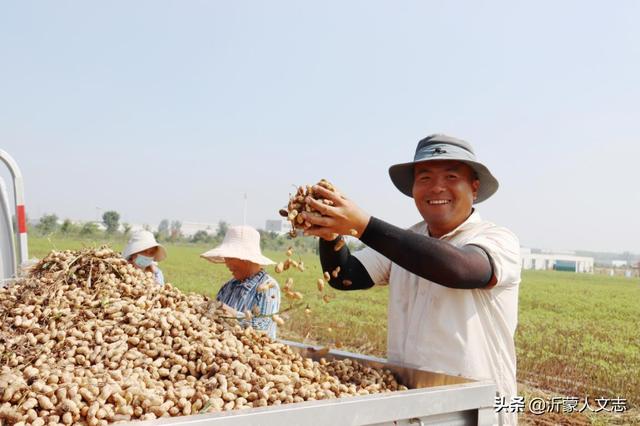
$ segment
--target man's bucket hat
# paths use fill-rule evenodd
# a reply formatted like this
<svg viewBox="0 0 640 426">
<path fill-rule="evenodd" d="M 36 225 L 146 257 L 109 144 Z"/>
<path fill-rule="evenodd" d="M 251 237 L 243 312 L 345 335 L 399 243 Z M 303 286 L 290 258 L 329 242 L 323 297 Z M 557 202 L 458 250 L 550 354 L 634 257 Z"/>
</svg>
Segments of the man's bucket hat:
<svg viewBox="0 0 640 426">
<path fill-rule="evenodd" d="M 253 228 L 249 226 L 231 226 L 228 229 L 221 245 L 200 255 L 202 257 L 214 263 L 224 263 L 224 258 L 235 258 L 252 262 L 261 265 L 271 265 L 276 263 L 272 260 L 262 255 L 260 248 L 260 234 Z"/>
<path fill-rule="evenodd" d="M 393 165 L 389 168 L 389 174 L 394 185 L 405 195 L 412 197 L 412 189 L 414 181 L 414 168 L 415 164 L 429 161 L 444 160 L 459 161 L 468 165 L 474 170 L 480 182 L 478 193 L 474 203 L 479 203 L 487 199 L 495 193 L 500 185 L 485 165 L 477 161 L 473 149 L 469 143 L 463 140 L 440 134 L 433 134 L 419 141 L 412 162 Z"/>
<path fill-rule="evenodd" d="M 158 247 L 154 259 L 156 261 L 161 261 L 167 257 L 166 249 L 155 240 L 154 235 L 149 231 L 141 230 L 133 233 L 133 234 L 122 253 L 123 257 L 128 260 L 133 254 L 141 252 L 152 247 Z"/>
</svg>

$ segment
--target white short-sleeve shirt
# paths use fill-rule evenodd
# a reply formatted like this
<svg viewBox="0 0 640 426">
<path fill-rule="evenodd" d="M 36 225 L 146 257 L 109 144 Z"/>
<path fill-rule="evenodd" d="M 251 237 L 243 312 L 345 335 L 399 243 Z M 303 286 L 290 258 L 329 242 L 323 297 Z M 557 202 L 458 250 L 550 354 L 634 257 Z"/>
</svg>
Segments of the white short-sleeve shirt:
<svg viewBox="0 0 640 426">
<path fill-rule="evenodd" d="M 432 282 L 407 271 L 371 248 L 366 248 L 353 254 L 364 266 L 375 284 L 389 284 L 387 352 L 389 361 L 418 365 L 433 371 L 479 379 L 491 379 L 496 382 L 498 392 L 508 400 L 517 395 L 516 382 L 516 361 L 514 335 L 517 323 L 518 294 L 521 272 L 519 242 L 516 236 L 507 229 L 481 219 L 475 210 L 466 221 L 454 230 L 440 238 L 456 246 L 475 245 L 485 250 L 491 261 L 496 284 L 490 288 L 476 289 L 453 289 Z M 422 221 L 409 229 L 415 232 L 429 236 L 426 223 Z M 514 419 L 501 416 L 501 422 L 512 423 Z"/>
</svg>

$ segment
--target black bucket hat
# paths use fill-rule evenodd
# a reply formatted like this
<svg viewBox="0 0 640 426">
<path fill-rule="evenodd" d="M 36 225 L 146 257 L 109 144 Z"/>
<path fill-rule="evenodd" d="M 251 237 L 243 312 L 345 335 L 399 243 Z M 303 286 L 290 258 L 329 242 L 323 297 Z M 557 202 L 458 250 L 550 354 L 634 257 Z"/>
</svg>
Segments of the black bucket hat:
<svg viewBox="0 0 640 426">
<path fill-rule="evenodd" d="M 480 185 L 475 203 L 483 202 L 495 193 L 500 185 L 485 165 L 477 161 L 473 149 L 469 143 L 463 140 L 440 134 L 434 134 L 422 139 L 417 146 L 413 161 L 394 165 L 389 168 L 389 174 L 394 185 L 405 195 L 412 197 L 412 190 L 414 179 L 414 168 L 415 164 L 429 161 L 444 160 L 459 161 L 468 165 L 474 170 L 480 182 Z"/>
</svg>

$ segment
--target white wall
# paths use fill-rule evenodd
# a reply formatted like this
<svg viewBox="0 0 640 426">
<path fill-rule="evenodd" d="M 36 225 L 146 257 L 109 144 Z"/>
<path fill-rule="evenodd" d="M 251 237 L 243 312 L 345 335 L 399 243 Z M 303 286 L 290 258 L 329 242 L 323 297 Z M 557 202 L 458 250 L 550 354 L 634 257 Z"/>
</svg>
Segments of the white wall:
<svg viewBox="0 0 640 426">
<path fill-rule="evenodd" d="M 558 261 L 567 261 L 576 263 L 576 272 L 583 273 L 594 273 L 594 258 L 570 255 L 566 254 L 542 253 L 531 253 L 530 249 L 523 248 L 521 251 L 521 260 L 523 269 L 546 270 L 552 270 L 557 260 Z"/>
</svg>

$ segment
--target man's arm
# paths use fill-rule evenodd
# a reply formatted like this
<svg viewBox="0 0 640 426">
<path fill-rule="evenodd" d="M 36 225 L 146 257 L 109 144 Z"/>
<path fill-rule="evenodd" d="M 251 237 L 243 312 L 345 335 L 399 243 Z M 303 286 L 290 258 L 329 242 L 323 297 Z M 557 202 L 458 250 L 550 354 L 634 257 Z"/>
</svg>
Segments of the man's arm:
<svg viewBox="0 0 640 426">
<path fill-rule="evenodd" d="M 360 261 L 351 254 L 346 244 L 338 251 L 334 251 L 335 241 L 327 241 L 321 238 L 319 241 L 319 249 L 320 259 L 323 270 L 332 275 L 329 283 L 331 287 L 341 290 L 355 290 L 366 289 L 371 287 L 375 284 L 367 271 Z M 332 272 L 340 267 L 337 277 L 333 277 Z"/>
<path fill-rule="evenodd" d="M 492 265 L 486 252 L 480 247 L 473 245 L 458 247 L 444 241 L 397 227 L 372 216 L 361 238 L 362 242 L 405 269 L 421 277 L 447 287 L 463 289 L 483 288 L 490 284 L 493 279 Z"/>
<path fill-rule="evenodd" d="M 474 245 L 458 247 L 444 241 L 399 228 L 367 214 L 351 201 L 339 193 L 331 192 L 319 187 L 313 189 L 333 202 L 333 206 L 329 206 L 309 198 L 308 202 L 323 216 L 302 213 L 304 219 L 314 225 L 304 232 L 308 235 L 315 235 L 326 240 L 332 239 L 335 234 L 346 235 L 354 231 L 365 244 L 398 265 L 419 276 L 447 287 L 465 289 L 482 288 L 496 283 L 490 259 L 484 249 Z M 341 268 L 345 265 L 353 268 L 347 252 L 347 264 L 343 258 Z M 324 243 L 321 243 L 321 252 Z M 329 267 L 334 265 L 327 263 Z"/>
</svg>

